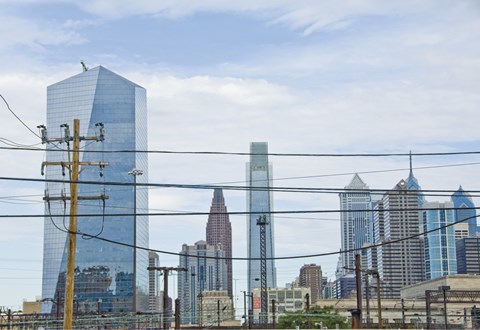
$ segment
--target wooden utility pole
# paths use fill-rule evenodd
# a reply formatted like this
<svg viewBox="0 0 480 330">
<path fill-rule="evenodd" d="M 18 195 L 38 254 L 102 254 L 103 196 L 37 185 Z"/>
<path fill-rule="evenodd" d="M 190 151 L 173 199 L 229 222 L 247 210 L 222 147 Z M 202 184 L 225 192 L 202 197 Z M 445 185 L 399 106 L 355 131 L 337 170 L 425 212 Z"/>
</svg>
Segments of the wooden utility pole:
<svg viewBox="0 0 480 330">
<path fill-rule="evenodd" d="M 75 252 L 76 248 L 77 218 L 78 189 L 79 167 L 80 132 L 80 123 L 78 119 L 74 119 L 73 152 L 73 161 L 71 169 L 70 199 L 71 197 L 70 206 L 70 216 L 68 238 L 67 267 L 66 279 L 65 296 L 64 329 L 73 329 L 72 325 L 73 321 L 73 309 L 74 287 Z"/>
<path fill-rule="evenodd" d="M 56 142 L 65 143 L 73 142 L 72 157 L 72 162 L 42 162 L 42 175 L 45 165 L 57 165 L 62 166 L 62 171 L 65 167 L 69 169 L 70 177 L 70 197 L 60 196 L 62 197 L 53 197 L 45 196 L 44 200 L 48 202 L 52 200 L 70 200 L 70 216 L 68 234 L 67 267 L 66 274 L 64 308 L 64 329 L 73 329 L 73 310 L 74 288 L 75 253 L 76 249 L 77 219 L 78 200 L 87 200 L 100 199 L 104 200 L 109 198 L 103 195 L 97 196 L 78 197 L 78 183 L 80 171 L 80 165 L 88 166 L 91 165 L 99 165 L 101 170 L 109 163 L 97 162 L 80 162 L 79 156 L 80 148 L 80 141 L 87 140 L 103 141 L 104 137 L 103 124 L 96 124 L 100 129 L 100 136 L 84 137 L 80 136 L 80 119 L 74 119 L 74 134 L 70 137 L 70 132 L 67 124 L 60 125 L 65 129 L 64 137 L 60 138 L 48 139 L 45 126 L 40 125 L 42 139 L 42 143 Z"/>
</svg>

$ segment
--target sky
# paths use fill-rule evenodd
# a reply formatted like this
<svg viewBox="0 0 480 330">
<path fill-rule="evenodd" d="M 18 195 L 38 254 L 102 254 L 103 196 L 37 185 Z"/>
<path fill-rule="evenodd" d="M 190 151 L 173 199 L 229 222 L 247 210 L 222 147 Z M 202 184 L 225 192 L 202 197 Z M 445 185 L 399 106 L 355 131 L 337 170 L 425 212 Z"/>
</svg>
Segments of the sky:
<svg viewBox="0 0 480 330">
<path fill-rule="evenodd" d="M 332 1 L 285 0 L 245 1 L 207 0 L 203 1 L 49 0 L 0 1 L 0 93 L 26 125 L 36 132 L 36 125 L 46 123 L 46 87 L 81 72 L 81 59 L 91 68 L 102 65 L 147 89 L 149 150 L 248 152 L 250 142 L 266 141 L 271 153 L 344 154 L 357 153 L 422 153 L 479 151 L 480 59 L 480 3 L 474 0 Z M 389 189 L 408 176 L 408 157 L 299 157 L 269 156 L 273 167 L 274 187 L 342 188 L 347 185 L 357 171 L 372 189 Z M 0 305 L 17 310 L 24 299 L 32 300 L 41 295 L 43 219 L 0 217 Z M 247 156 L 229 155 L 187 155 L 151 154 L 149 160 L 149 183 L 212 184 L 244 184 Z M 43 184 L 36 182 L 6 180 L 11 177 L 41 179 L 40 166 L 46 154 L 39 152 L 0 149 L 0 215 L 43 214 Z M 340 247 L 339 213 L 275 216 L 275 256 L 295 256 L 338 251 Z M 461 184 L 465 190 L 480 190 L 480 155 L 473 154 L 449 156 L 413 156 L 414 173 L 423 189 L 456 190 Z M 191 245 L 205 237 L 205 217 L 150 217 L 150 248 L 178 252 L 183 243 Z M 150 189 L 150 211 L 167 210 L 209 212 L 213 190 Z M 275 193 L 274 210 L 335 210 L 339 208 L 338 194 Z M 36 145 L 40 142 L 0 103 L 0 148 L 11 144 Z M 333 279 L 338 256 L 277 261 L 277 283 L 281 286 L 294 280 L 304 263 L 320 264 L 325 275 Z M 246 257 L 246 216 L 231 216 L 234 242 L 233 256 Z M 224 196 L 229 211 L 246 211 L 246 192 L 225 190 Z M 234 289 L 237 294 L 246 289 L 246 262 L 234 261 Z M 160 254 L 161 266 L 177 266 L 178 258 Z M 448 201 L 449 196 L 427 197 L 429 201 Z"/>
</svg>

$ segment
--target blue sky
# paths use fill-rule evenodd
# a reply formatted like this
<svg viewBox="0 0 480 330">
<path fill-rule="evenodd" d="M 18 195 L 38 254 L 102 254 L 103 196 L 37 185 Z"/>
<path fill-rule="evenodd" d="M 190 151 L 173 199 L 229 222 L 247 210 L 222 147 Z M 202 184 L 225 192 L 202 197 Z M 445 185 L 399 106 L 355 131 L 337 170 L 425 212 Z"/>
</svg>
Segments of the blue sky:
<svg viewBox="0 0 480 330">
<path fill-rule="evenodd" d="M 149 146 L 150 150 L 225 151 L 247 151 L 250 141 L 267 141 L 271 152 L 341 153 L 360 152 L 425 152 L 478 150 L 480 63 L 480 4 L 476 1 L 374 1 L 260 1 L 96 1 L 38 0 L 0 1 L 0 92 L 20 117 L 32 128 L 45 122 L 46 86 L 81 72 L 80 59 L 90 67 L 102 65 L 147 88 L 149 115 Z M 41 268 L 43 225 L 38 219 L 1 219 L 0 250 L 12 252 L 0 259 L 0 305 L 16 307 L 24 298 L 32 299 L 41 293 Z M 245 180 L 245 156 L 177 156 L 150 156 L 150 183 L 219 183 Z M 339 215 L 331 215 L 328 220 L 276 218 L 276 248 L 278 256 L 326 252 L 340 249 Z M 402 157 L 376 159 L 296 158 L 271 157 L 276 178 L 285 178 L 403 168 L 408 167 L 408 158 Z M 203 238 L 206 219 L 163 219 L 151 219 L 151 247 L 177 252 L 183 243 L 191 244 Z M 414 171 L 421 185 L 426 189 L 479 189 L 478 165 Z M 3 214 L 43 213 L 42 185 L 1 181 L 0 200 Z M 210 191 L 151 190 L 150 199 L 152 209 L 208 211 L 212 196 Z M 41 153 L 0 150 L 2 176 L 40 178 Z M 334 209 L 339 207 L 336 195 L 297 195 L 277 194 L 274 203 L 277 210 Z M 293 281 L 302 263 L 317 262 L 331 278 L 336 267 L 336 257 L 278 263 L 278 283 Z M 33 144 L 39 142 L 2 106 L 0 121 L 5 124 L 0 136 L 22 144 Z M 279 181 L 278 185 L 322 187 L 345 187 L 350 181 L 351 175 Z M 409 173 L 405 171 L 361 175 L 370 188 L 391 188 Z M 413 166 L 426 166 L 480 162 L 479 156 L 457 157 L 415 157 Z M 244 217 L 232 217 L 235 255 L 244 257 L 246 230 Z M 245 194 L 226 190 L 225 197 L 229 211 L 245 210 Z M 234 263 L 237 291 L 245 289 L 245 264 Z M 162 265 L 176 265 L 176 258 L 161 256 Z M 157 238 L 166 234 L 170 239 L 163 241 Z M 20 196 L 14 201 L 6 196 Z"/>
</svg>

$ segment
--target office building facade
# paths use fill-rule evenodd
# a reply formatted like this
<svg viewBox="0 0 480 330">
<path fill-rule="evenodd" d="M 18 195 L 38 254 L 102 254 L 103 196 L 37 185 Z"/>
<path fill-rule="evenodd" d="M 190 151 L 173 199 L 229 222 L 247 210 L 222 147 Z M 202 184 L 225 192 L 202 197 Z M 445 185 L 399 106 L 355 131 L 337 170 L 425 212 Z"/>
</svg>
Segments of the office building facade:
<svg viewBox="0 0 480 330">
<path fill-rule="evenodd" d="M 480 237 L 469 237 L 467 238 L 463 238 L 456 241 L 456 250 L 457 272 L 459 274 L 465 274 L 480 275 Z"/>
<path fill-rule="evenodd" d="M 468 223 L 468 237 L 476 237 L 477 229 L 478 231 L 475 206 L 471 197 L 469 193 L 468 193 L 460 186 L 458 190 L 451 196 L 451 200 L 453 203 L 455 210 L 454 217 L 455 215 L 455 222 L 462 223 Z"/>
<path fill-rule="evenodd" d="M 232 230 L 226 205 L 223 194 L 223 190 L 219 188 L 215 188 L 206 228 L 206 240 L 208 245 L 216 245 L 220 244 L 226 258 L 231 258 L 232 256 Z M 233 295 L 233 275 L 232 260 L 230 259 L 226 259 L 227 267 L 227 288 L 228 294 L 232 299 Z"/>
<path fill-rule="evenodd" d="M 266 222 L 266 258 L 272 258 L 275 256 L 274 249 L 274 224 L 273 217 L 270 212 L 273 210 L 273 196 L 270 189 L 272 186 L 272 167 L 268 160 L 268 144 L 265 142 L 252 142 L 250 146 L 250 161 L 247 165 L 247 185 L 249 189 L 247 193 L 247 233 L 248 255 L 249 259 L 248 264 L 248 291 L 250 292 L 255 288 L 261 288 L 260 239 L 260 226 L 256 224 L 259 218 L 265 216 Z M 276 273 L 274 260 L 267 260 L 267 287 L 272 288 L 276 287 Z"/>
<path fill-rule="evenodd" d="M 424 241 L 425 271 L 425 280 L 429 280 L 448 275 L 456 275 L 457 269 L 455 239 L 455 231 L 453 226 L 445 227 L 454 223 L 454 218 L 453 203 L 447 202 L 443 203 L 435 202 L 429 202 L 422 205 L 426 209 L 422 211 L 423 232 L 425 232 Z"/>
<path fill-rule="evenodd" d="M 206 241 L 201 240 L 191 246 L 184 244 L 180 253 L 179 268 L 183 268 L 187 270 L 178 272 L 178 295 L 181 301 L 180 308 L 182 317 L 181 322 L 184 324 L 197 324 L 200 322 L 199 315 L 200 297 L 204 291 L 226 291 L 227 283 L 227 264 L 224 258 L 224 252 L 221 247 L 221 244 L 215 245 L 208 245 Z"/>
<path fill-rule="evenodd" d="M 149 312 L 161 312 L 162 303 L 160 300 L 160 290 L 159 275 L 157 270 L 150 270 L 149 273 Z M 159 267 L 159 258 L 158 254 L 150 250 L 148 254 L 149 258 L 149 267 Z"/>
<path fill-rule="evenodd" d="M 419 237 L 402 240 L 403 239 L 420 233 L 419 209 L 418 205 L 419 199 L 416 191 L 408 189 L 406 181 L 401 180 L 393 189 L 385 193 L 382 199 L 382 208 L 377 211 L 384 213 L 375 217 L 383 221 L 383 226 L 384 236 L 382 242 L 384 245 L 377 247 L 377 261 L 378 269 L 382 283 L 382 294 L 384 298 L 398 298 L 402 287 L 422 281 L 424 277 L 423 254 L 423 242 Z M 396 240 L 398 242 L 389 243 Z"/>
<path fill-rule="evenodd" d="M 369 211 L 371 207 L 371 197 L 369 188 L 360 177 L 358 174 L 355 174 L 349 185 L 345 186 L 346 191 L 339 194 L 340 201 L 341 247 L 343 252 L 341 258 L 342 266 L 339 274 L 344 275 L 352 272 L 355 267 L 355 254 L 360 252 L 351 251 L 354 249 L 361 249 L 365 243 L 370 242 L 369 232 L 370 233 L 371 212 Z M 366 253 L 364 257 L 366 258 Z"/>
<path fill-rule="evenodd" d="M 78 184 L 78 196 L 108 196 L 107 200 L 79 200 L 77 214 L 88 214 L 93 216 L 78 217 L 78 232 L 130 245 L 148 247 L 148 218 L 144 216 L 134 216 L 134 205 L 141 210 L 148 210 L 148 189 L 136 189 L 134 182 L 141 183 L 148 182 L 148 165 L 146 153 L 123 152 L 106 152 L 120 150 L 147 150 L 147 121 L 146 92 L 144 88 L 100 66 L 49 86 L 47 90 L 47 126 L 49 138 L 55 138 L 65 134 L 65 124 L 69 125 L 73 135 L 72 119 L 80 119 L 80 136 L 94 136 L 98 134 L 96 123 L 103 123 L 105 130 L 105 138 L 103 142 L 85 141 L 81 143 L 80 162 L 108 162 L 104 169 L 97 166 L 82 166 L 79 181 L 92 181 L 98 184 Z M 77 307 L 80 313 L 102 312 L 119 313 L 148 310 L 148 252 L 84 236 L 77 235 L 75 270 L 75 296 Z M 59 294 L 63 300 L 65 292 L 67 237 L 69 200 L 49 200 L 45 207 L 42 297 L 45 301 L 42 307 L 43 313 L 55 313 L 56 307 L 50 300 L 56 301 Z M 46 183 L 45 191 L 48 198 L 70 195 L 68 183 L 61 183 L 68 180 L 68 173 L 63 177 L 61 167 L 47 165 L 45 175 L 47 180 L 61 180 Z M 49 151 L 46 152 L 46 162 L 69 162 L 68 152 Z M 135 177 L 127 173 L 133 169 L 142 169 L 143 175 Z M 49 149 L 67 149 L 66 143 L 57 143 Z M 117 182 L 125 185 L 115 186 L 102 184 L 102 182 Z"/>
<path fill-rule="evenodd" d="M 310 303 L 314 304 L 322 298 L 323 286 L 322 270 L 320 265 L 312 264 L 306 264 L 301 267 L 299 277 L 299 281 L 300 287 L 305 287 L 310 288 L 311 292 L 310 299 Z"/>
</svg>

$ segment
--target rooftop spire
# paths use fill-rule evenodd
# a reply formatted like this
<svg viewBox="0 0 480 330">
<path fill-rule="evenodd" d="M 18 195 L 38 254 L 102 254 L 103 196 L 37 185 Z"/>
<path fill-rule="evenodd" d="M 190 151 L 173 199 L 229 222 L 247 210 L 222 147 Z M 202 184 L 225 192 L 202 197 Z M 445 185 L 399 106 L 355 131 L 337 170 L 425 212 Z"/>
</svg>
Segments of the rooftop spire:
<svg viewBox="0 0 480 330">
<path fill-rule="evenodd" d="M 409 176 L 412 177 L 413 177 L 413 173 L 412 160 L 412 153 L 410 149 L 409 156 L 409 165 L 410 171 Z"/>
</svg>

